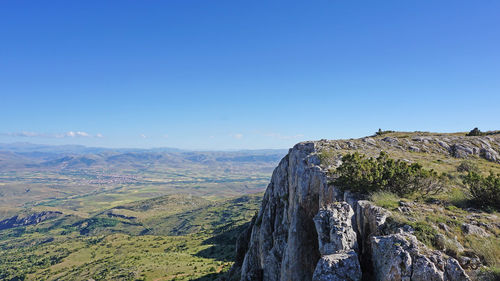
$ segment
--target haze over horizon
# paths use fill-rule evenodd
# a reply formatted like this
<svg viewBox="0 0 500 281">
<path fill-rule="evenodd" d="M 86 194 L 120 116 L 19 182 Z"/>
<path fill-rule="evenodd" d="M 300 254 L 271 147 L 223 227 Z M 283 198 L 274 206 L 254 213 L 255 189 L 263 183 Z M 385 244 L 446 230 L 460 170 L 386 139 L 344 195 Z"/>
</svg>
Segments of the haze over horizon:
<svg viewBox="0 0 500 281">
<path fill-rule="evenodd" d="M 457 132 L 479 127 L 483 131 L 499 129 L 500 78 L 500 1 L 471 2 L 467 1 L 386 1 L 382 3 L 327 1 L 310 2 L 180 1 L 50 1 L 5 1 L 0 4 L 0 121 L 0 143 L 25 142 L 45 144 L 78 144 L 95 147 L 136 148 L 169 147 L 198 150 L 288 148 L 299 141 L 321 139 L 355 138 L 373 134 L 377 128 L 406 131 Z"/>
<path fill-rule="evenodd" d="M 90 146 L 79 144 L 73 144 L 71 143 L 58 145 L 49 143 L 45 144 L 41 143 L 23 142 L 16 142 L 4 143 L 0 142 L 0 151 L 4 150 L 11 151 L 18 151 L 21 149 L 27 151 L 31 151 L 35 152 L 41 149 L 38 148 L 50 149 L 57 153 L 59 148 L 65 147 L 68 148 L 74 147 L 75 148 L 95 149 L 100 150 L 100 149 L 113 151 L 114 150 L 118 150 L 127 152 L 136 150 L 139 151 L 144 151 L 179 152 L 242 152 L 247 151 L 251 152 L 262 151 L 286 151 L 290 148 L 273 148 L 251 149 L 244 149 L 246 148 L 238 149 L 184 149 L 173 147 L 162 146 L 146 147 L 129 147 L 107 146 Z"/>
</svg>

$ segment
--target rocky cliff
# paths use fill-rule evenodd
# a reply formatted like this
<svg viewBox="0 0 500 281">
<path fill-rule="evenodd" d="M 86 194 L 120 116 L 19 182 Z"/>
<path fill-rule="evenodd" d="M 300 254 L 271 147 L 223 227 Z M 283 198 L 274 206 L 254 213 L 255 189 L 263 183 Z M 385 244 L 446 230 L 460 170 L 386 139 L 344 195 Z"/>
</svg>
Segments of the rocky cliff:
<svg viewBox="0 0 500 281">
<path fill-rule="evenodd" d="M 408 151 L 420 155 L 425 152 L 442 154 L 448 157 L 466 157 L 473 156 L 482 157 L 492 162 L 498 161 L 498 138 L 471 138 L 464 141 L 456 137 L 437 138 L 423 136 L 415 139 L 387 138 L 369 138 L 346 141 L 329 141 L 307 142 L 296 144 L 283 159 L 273 173 L 271 181 L 265 193 L 260 210 L 252 222 L 250 227 L 238 240 L 238 257 L 230 273 L 237 280 L 426 280 L 470 280 L 465 271 L 457 260 L 437 250 L 432 250 L 416 239 L 410 226 L 404 226 L 396 229 L 388 227 L 386 221 L 391 212 L 348 192 L 342 192 L 330 182 L 327 171 L 337 164 L 335 160 L 325 164 L 321 156 L 326 151 L 347 149 L 364 149 L 365 152 L 385 150 Z"/>
</svg>

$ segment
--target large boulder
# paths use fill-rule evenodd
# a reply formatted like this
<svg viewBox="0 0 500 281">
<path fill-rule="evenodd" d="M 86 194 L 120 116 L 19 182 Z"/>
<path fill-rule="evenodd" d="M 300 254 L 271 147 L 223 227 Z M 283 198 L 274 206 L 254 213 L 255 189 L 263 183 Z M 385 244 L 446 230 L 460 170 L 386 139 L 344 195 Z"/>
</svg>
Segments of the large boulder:
<svg viewBox="0 0 500 281">
<path fill-rule="evenodd" d="M 348 252 L 345 251 L 334 254 L 322 256 L 318 263 L 314 272 L 312 280 L 315 281 L 357 281 L 361 280 L 362 274 L 358 259 L 358 256 L 355 251 L 350 251 Z"/>
<path fill-rule="evenodd" d="M 449 280 L 460 281 L 469 281 L 469 278 L 458 262 L 454 258 L 445 259 L 444 255 L 438 251 L 432 252 L 416 239 L 416 237 L 405 232 L 383 236 L 375 236 L 371 238 L 371 250 L 375 280 L 394 281 L 445 281 Z"/>
<path fill-rule="evenodd" d="M 460 158 L 466 158 L 469 156 L 474 154 L 474 148 L 468 145 L 462 144 L 455 144 L 450 147 L 450 152 L 453 157 Z"/>
<path fill-rule="evenodd" d="M 374 272 L 376 280 L 386 280 L 388 281 L 405 280 L 409 281 L 411 276 L 412 266 L 411 254 L 407 250 L 411 244 L 403 237 L 398 235 L 396 236 L 384 236 L 380 237 L 374 236 L 371 241 L 371 248 Z"/>
<path fill-rule="evenodd" d="M 480 227 L 470 224 L 464 223 L 461 228 L 465 235 L 475 235 L 481 237 L 486 237 L 490 236 L 490 234 Z"/>
<path fill-rule="evenodd" d="M 494 162 L 496 162 L 500 161 L 500 157 L 499 155 L 494 149 L 490 148 L 482 148 L 480 151 L 480 156 L 486 159 L 487 160 Z"/>
</svg>

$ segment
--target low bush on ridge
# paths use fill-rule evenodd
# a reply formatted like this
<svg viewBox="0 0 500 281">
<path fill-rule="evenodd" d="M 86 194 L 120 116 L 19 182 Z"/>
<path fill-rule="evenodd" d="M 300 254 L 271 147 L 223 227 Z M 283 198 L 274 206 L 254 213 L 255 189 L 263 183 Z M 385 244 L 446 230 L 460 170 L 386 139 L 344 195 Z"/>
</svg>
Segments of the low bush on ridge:
<svg viewBox="0 0 500 281">
<path fill-rule="evenodd" d="M 472 171 L 467 174 L 463 180 L 463 183 L 468 187 L 473 199 L 474 203 L 479 207 L 485 209 L 494 208 L 500 211 L 500 174 L 494 175 L 493 171 L 487 176 L 483 176 L 478 173 Z"/>
<path fill-rule="evenodd" d="M 481 131 L 476 127 L 477 128 L 475 128 L 465 135 L 468 136 L 481 136 L 485 135 L 485 133 Z"/>
<path fill-rule="evenodd" d="M 439 193 L 444 188 L 444 177 L 439 175 L 433 170 L 426 170 L 420 164 L 416 163 L 409 164 L 401 160 L 396 160 L 389 158 L 387 154 L 382 151 L 377 158 L 367 157 L 356 152 L 342 157 L 342 163 L 335 171 L 337 177 L 334 181 L 334 184 L 345 190 L 367 194 L 382 191 L 393 193 L 401 197 L 406 197 L 415 194 L 425 197 L 425 196 Z"/>
<path fill-rule="evenodd" d="M 391 130 L 383 130 L 379 128 L 377 132 L 375 132 L 375 136 L 380 136 L 391 133 L 395 133 L 395 131 Z"/>
</svg>

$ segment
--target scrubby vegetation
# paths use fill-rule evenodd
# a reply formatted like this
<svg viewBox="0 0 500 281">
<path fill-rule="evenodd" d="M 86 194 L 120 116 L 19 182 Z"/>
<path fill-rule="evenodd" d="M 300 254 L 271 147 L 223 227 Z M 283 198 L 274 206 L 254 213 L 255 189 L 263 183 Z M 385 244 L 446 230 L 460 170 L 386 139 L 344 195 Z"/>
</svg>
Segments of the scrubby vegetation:
<svg viewBox="0 0 500 281">
<path fill-rule="evenodd" d="M 499 240 L 495 238 L 491 237 L 487 238 L 480 238 L 474 237 L 468 239 L 468 244 L 476 253 L 480 254 L 482 260 L 488 265 L 494 269 L 500 270 L 500 247 Z M 500 278 L 500 273 L 499 276 Z"/>
<path fill-rule="evenodd" d="M 384 191 L 380 191 L 378 192 L 372 193 L 370 196 L 370 201 L 374 202 L 377 205 L 387 209 L 391 210 L 398 207 L 399 205 L 400 198 L 396 195 L 393 193 L 388 192 Z"/>
<path fill-rule="evenodd" d="M 458 156 L 452 153 L 454 145 L 467 147 L 477 152 L 485 145 L 497 151 L 500 141 L 497 136 L 500 131 L 480 132 L 483 138 L 473 137 L 465 137 L 466 133 L 440 134 L 421 132 L 403 132 L 385 133 L 382 129 L 379 135 L 365 138 L 323 142 L 318 156 L 322 167 L 329 172 L 329 180 L 342 189 L 363 193 L 372 203 L 391 211 L 382 233 L 390 234 L 402 227 L 409 230 L 430 249 L 437 250 L 457 259 L 473 280 L 489 281 L 500 280 L 500 213 L 498 207 L 500 203 L 499 190 L 500 166 L 498 162 L 486 159 L 479 154 L 470 154 Z M 426 187 L 426 182 L 435 183 Z M 423 192 L 417 187 L 424 187 Z"/>
<path fill-rule="evenodd" d="M 474 172 L 478 173 L 479 172 L 479 168 L 476 163 L 475 163 L 471 161 L 462 161 L 457 168 L 457 171 L 460 172 Z"/>
<path fill-rule="evenodd" d="M 482 136 L 493 135 L 500 134 L 500 131 L 489 131 L 483 132 L 476 127 L 477 128 L 472 129 L 469 133 L 466 134 L 466 136 Z"/>
<path fill-rule="evenodd" d="M 484 135 L 483 131 L 482 133 L 477 127 L 475 128 L 468 133 L 467 136 L 480 136 Z"/>
<path fill-rule="evenodd" d="M 352 191 L 367 194 L 382 191 L 392 193 L 402 197 L 409 196 L 415 194 L 422 196 L 439 193 L 444 188 L 443 177 L 433 170 L 427 170 L 417 163 L 410 163 L 400 160 L 396 160 L 389 158 L 387 154 L 383 152 L 376 158 L 364 156 L 356 152 L 351 154 L 347 154 L 342 157 L 342 164 L 335 170 L 336 178 L 333 182 L 342 189 L 348 189 Z"/>
<path fill-rule="evenodd" d="M 494 208 L 500 211 L 500 174 L 495 175 L 492 171 L 488 176 L 484 176 L 471 170 L 463 180 L 464 184 L 468 187 L 473 198 L 474 203 L 478 206 L 485 209 Z"/>
<path fill-rule="evenodd" d="M 261 194 L 234 198 L 212 200 L 194 196 L 170 195 L 117 206 L 109 210 L 100 212 L 89 218 L 83 218 L 72 215 L 65 215 L 34 225 L 0 230 L 0 280 L 169 280 L 215 280 L 220 274 L 229 269 L 234 259 L 236 238 L 259 208 Z"/>
<path fill-rule="evenodd" d="M 377 132 L 375 134 L 376 136 L 380 136 L 386 134 L 393 133 L 396 131 L 388 130 L 383 130 L 379 128 Z"/>
</svg>

